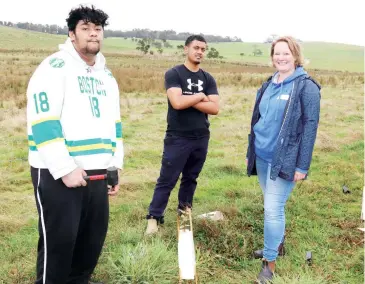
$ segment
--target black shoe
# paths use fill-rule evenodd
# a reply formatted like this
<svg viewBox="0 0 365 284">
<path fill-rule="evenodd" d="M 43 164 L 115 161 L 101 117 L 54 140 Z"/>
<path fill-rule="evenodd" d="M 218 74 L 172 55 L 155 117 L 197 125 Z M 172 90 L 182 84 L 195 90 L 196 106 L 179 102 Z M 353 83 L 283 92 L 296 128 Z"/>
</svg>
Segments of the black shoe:
<svg viewBox="0 0 365 284">
<path fill-rule="evenodd" d="M 278 248 L 278 255 L 280 256 L 284 256 L 285 254 L 285 248 L 284 246 L 285 236 L 284 239 L 282 243 L 281 242 Z M 255 250 L 253 253 L 254 258 L 257 259 L 262 259 L 263 257 L 263 251 L 262 249 L 260 250 Z"/>
<path fill-rule="evenodd" d="M 269 268 L 267 260 L 264 259 L 262 263 L 262 269 L 258 276 L 258 278 L 257 280 L 259 284 L 264 284 L 271 283 L 272 280 L 274 275 Z"/>
<path fill-rule="evenodd" d="M 158 218 L 157 222 L 159 222 L 157 223 L 161 225 L 164 224 L 164 216 L 160 216 L 162 217 Z"/>
</svg>

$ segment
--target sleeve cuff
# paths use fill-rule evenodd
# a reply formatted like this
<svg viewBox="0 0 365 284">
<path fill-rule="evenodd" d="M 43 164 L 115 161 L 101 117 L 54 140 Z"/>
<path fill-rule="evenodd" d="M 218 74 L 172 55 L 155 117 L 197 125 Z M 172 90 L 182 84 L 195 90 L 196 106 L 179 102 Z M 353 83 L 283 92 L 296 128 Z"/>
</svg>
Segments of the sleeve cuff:
<svg viewBox="0 0 365 284">
<path fill-rule="evenodd" d="M 110 161 L 109 167 L 113 167 L 113 166 L 119 169 L 120 170 L 124 169 L 123 168 L 123 161 L 121 161 L 115 157 L 114 156 L 111 162 Z"/>
<path fill-rule="evenodd" d="M 308 170 L 304 170 L 299 168 L 296 168 L 295 171 L 303 174 L 307 174 L 308 172 Z"/>
<path fill-rule="evenodd" d="M 55 180 L 56 180 L 70 173 L 77 168 L 77 166 L 73 161 L 70 164 L 62 168 L 51 172 L 51 173 Z"/>
</svg>

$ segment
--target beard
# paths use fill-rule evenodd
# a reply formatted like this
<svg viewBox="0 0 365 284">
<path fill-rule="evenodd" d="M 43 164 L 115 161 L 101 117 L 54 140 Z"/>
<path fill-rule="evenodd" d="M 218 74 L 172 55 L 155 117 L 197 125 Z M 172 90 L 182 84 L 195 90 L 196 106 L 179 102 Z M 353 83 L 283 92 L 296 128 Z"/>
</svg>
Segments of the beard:
<svg viewBox="0 0 365 284">
<path fill-rule="evenodd" d="M 89 41 L 86 46 L 87 47 L 85 47 L 81 49 L 84 54 L 90 55 L 94 55 L 94 56 L 98 54 L 100 51 L 100 43 L 96 44 L 95 43 L 91 43 L 90 45 Z"/>
<path fill-rule="evenodd" d="M 194 57 L 192 58 L 188 57 L 188 59 L 192 64 L 199 65 L 201 63 L 201 59 L 199 60 L 195 59 Z"/>
<path fill-rule="evenodd" d="M 87 56 L 96 56 L 100 51 L 101 45 L 100 41 L 97 41 L 97 43 L 94 43 L 90 41 L 86 41 L 86 43 L 82 43 L 82 40 L 79 39 L 78 36 L 75 35 L 75 39 L 74 43 L 73 43 L 76 49 L 83 54 Z"/>
</svg>

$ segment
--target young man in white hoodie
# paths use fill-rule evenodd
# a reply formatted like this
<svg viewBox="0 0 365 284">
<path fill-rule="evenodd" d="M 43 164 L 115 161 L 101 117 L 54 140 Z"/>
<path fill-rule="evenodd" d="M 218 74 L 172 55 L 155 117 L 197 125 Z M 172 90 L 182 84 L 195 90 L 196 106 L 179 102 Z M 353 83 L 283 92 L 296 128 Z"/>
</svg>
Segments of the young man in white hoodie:
<svg viewBox="0 0 365 284">
<path fill-rule="evenodd" d="M 29 144 L 29 160 L 39 218 L 39 234 L 36 284 L 87 284 L 96 265 L 107 233 L 109 213 L 108 195 L 115 195 L 119 189 L 117 185 L 108 190 L 107 180 L 85 182 L 84 176 L 88 175 L 105 174 L 108 167 L 122 168 L 124 152 L 123 148 L 118 85 L 111 73 L 105 66 L 105 58 L 100 52 L 104 28 L 107 24 L 108 15 L 93 7 L 81 6 L 70 11 L 68 20 L 69 36 L 65 44 L 60 45 L 60 51 L 53 54 L 44 60 L 36 70 L 30 80 L 27 91 L 27 117 Z"/>
</svg>

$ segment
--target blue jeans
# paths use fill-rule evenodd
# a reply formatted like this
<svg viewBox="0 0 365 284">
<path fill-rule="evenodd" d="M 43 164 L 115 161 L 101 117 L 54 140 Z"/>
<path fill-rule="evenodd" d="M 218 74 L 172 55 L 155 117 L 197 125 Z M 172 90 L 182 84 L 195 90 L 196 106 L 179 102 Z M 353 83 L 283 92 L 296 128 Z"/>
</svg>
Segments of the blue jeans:
<svg viewBox="0 0 365 284">
<path fill-rule="evenodd" d="M 268 262 L 275 261 L 278 255 L 278 247 L 284 238 L 285 228 L 285 208 L 286 202 L 295 185 L 295 182 L 288 181 L 281 178 L 277 177 L 275 181 L 270 179 L 271 164 L 256 156 L 256 166 L 259 182 L 263 192 L 264 198 L 264 247 L 263 256 Z"/>
</svg>

